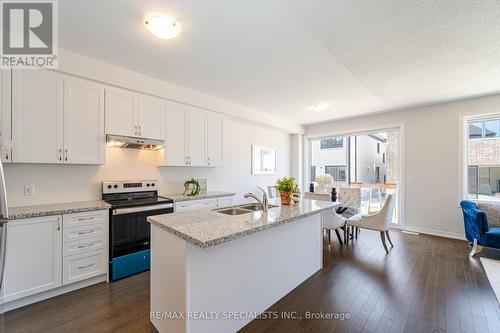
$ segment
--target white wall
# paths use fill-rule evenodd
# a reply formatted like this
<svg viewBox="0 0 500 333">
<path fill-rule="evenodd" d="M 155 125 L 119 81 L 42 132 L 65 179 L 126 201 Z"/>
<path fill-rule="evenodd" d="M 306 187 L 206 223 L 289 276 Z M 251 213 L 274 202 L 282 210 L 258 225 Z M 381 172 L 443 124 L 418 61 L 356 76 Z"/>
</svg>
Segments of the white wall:
<svg viewBox="0 0 500 333">
<path fill-rule="evenodd" d="M 404 153 L 405 220 L 407 228 L 425 232 L 460 237 L 464 234 L 462 218 L 459 206 L 462 190 L 461 162 L 459 156 L 461 152 L 460 115 L 487 114 L 500 111 L 500 95 L 471 100 L 419 108 L 403 111 L 367 116 L 308 126 L 305 133 L 309 136 L 318 136 L 334 134 L 341 134 L 366 130 L 379 129 L 400 124 L 404 125 Z"/>
<path fill-rule="evenodd" d="M 19 164 L 4 164 L 9 206 L 27 205 L 45 203 L 101 199 L 101 182 L 106 181 L 136 179 L 158 179 L 160 192 L 164 194 L 183 192 L 183 182 L 191 177 L 208 179 L 208 190 L 236 191 L 236 202 L 244 202 L 242 195 L 249 191 L 256 191 L 256 186 L 266 187 L 275 183 L 276 179 L 290 174 L 290 135 L 280 131 L 262 127 L 235 120 L 227 120 L 225 124 L 225 163 L 223 168 L 163 167 L 157 167 L 157 162 L 162 153 L 132 149 L 106 148 L 106 165 L 96 166 L 68 165 Z M 251 144 L 263 145 L 277 149 L 277 159 L 278 175 L 251 175 Z M 24 196 L 24 184 L 35 184 L 35 196 Z"/>
</svg>

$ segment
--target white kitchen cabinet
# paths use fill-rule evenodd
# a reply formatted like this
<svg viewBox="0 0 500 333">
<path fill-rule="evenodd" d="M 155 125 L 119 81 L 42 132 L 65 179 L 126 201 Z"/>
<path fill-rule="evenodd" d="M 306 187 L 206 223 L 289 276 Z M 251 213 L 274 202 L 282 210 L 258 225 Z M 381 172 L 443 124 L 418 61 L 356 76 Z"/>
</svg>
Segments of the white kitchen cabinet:
<svg viewBox="0 0 500 333">
<path fill-rule="evenodd" d="M 232 205 L 232 197 L 222 197 L 218 198 L 211 198 L 207 199 L 191 200 L 176 202 L 174 204 L 174 211 L 177 212 L 193 210 L 207 208 L 220 208 L 227 207 Z"/>
<path fill-rule="evenodd" d="M 166 119 L 166 144 L 164 154 L 164 165 L 169 166 L 195 166 L 199 167 L 208 166 L 214 167 L 223 165 L 223 146 L 224 140 L 223 136 L 224 120 L 223 116 L 207 111 L 174 103 L 167 104 Z"/>
<path fill-rule="evenodd" d="M 90 81 L 67 77 L 64 82 L 64 163 L 81 164 L 104 164 L 105 160 L 104 109 L 104 88 L 100 85 Z"/>
<path fill-rule="evenodd" d="M 206 112 L 202 110 L 194 108 L 189 108 L 187 115 L 187 148 L 188 164 L 191 166 L 203 166 L 207 165 L 206 144 L 207 133 L 206 130 Z"/>
<path fill-rule="evenodd" d="M 216 113 L 208 112 L 206 117 L 207 131 L 207 165 L 216 167 L 223 165 L 223 148 L 224 122 L 224 118 Z"/>
<path fill-rule="evenodd" d="M 139 101 L 138 116 L 137 116 L 139 131 L 139 136 L 143 138 L 162 140 L 165 140 L 165 116 L 166 102 L 160 99 L 147 96 L 140 96 Z"/>
<path fill-rule="evenodd" d="M 104 91 L 101 85 L 93 82 L 43 70 L 21 70 L 12 72 L 12 162 L 33 163 L 104 164 L 105 143 L 104 132 Z"/>
<path fill-rule="evenodd" d="M 62 216 L 52 216 L 15 220 L 7 222 L 7 235 L 4 280 L 2 287 L 3 293 L 3 302 L 7 302 L 62 286 Z"/>
<path fill-rule="evenodd" d="M 63 80 L 62 76 L 52 72 L 40 70 L 14 70 L 12 74 L 12 161 L 26 163 L 63 163 Z"/>
<path fill-rule="evenodd" d="M 112 88 L 105 88 L 105 108 L 106 130 L 106 134 L 123 135 L 123 136 L 138 137 L 139 135 L 139 129 L 137 123 L 138 95 L 132 92 L 120 89 Z"/>
<path fill-rule="evenodd" d="M 177 212 L 193 210 L 199 209 L 206 208 L 216 207 L 216 200 L 211 198 L 211 199 L 190 200 L 186 201 L 176 202 L 174 205 L 174 211 Z"/>
<path fill-rule="evenodd" d="M 2 162 L 11 162 L 12 159 L 11 154 L 11 70 L 0 69 L 0 74 L 0 141 L 0 158 Z"/>
<path fill-rule="evenodd" d="M 165 115 L 166 101 L 149 96 L 121 89 L 111 88 L 106 88 L 105 110 L 106 120 L 106 134 L 110 134 L 151 139 L 165 140 Z"/>
<path fill-rule="evenodd" d="M 164 153 L 164 159 L 165 165 L 172 166 L 183 166 L 188 165 L 186 135 L 186 111 L 184 107 L 178 104 L 170 103 L 167 105 L 166 116 L 166 133 Z"/>
<path fill-rule="evenodd" d="M 103 249 L 92 252 L 88 252 L 64 257 L 63 262 L 64 271 L 63 272 L 63 284 L 65 285 L 107 273 L 107 251 Z"/>
</svg>

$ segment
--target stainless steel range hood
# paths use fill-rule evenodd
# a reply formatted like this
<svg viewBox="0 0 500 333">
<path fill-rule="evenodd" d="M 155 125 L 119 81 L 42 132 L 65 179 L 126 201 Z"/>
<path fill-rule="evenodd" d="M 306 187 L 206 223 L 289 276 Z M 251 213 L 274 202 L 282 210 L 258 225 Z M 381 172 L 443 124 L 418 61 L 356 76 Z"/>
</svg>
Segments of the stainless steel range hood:
<svg viewBox="0 0 500 333">
<path fill-rule="evenodd" d="M 106 141 L 107 145 L 112 147 L 127 148 L 143 149 L 148 150 L 158 150 L 164 148 L 164 141 L 160 140 L 131 137 L 126 136 L 112 135 L 108 134 L 106 137 Z"/>
</svg>

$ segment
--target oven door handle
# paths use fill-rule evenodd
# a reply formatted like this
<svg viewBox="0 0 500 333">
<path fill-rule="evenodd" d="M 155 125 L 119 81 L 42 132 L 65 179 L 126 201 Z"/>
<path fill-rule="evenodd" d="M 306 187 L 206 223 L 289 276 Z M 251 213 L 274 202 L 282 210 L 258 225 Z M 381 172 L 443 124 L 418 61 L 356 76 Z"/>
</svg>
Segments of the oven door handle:
<svg viewBox="0 0 500 333">
<path fill-rule="evenodd" d="M 125 208 L 113 209 L 112 212 L 113 215 L 118 215 L 134 213 L 155 210 L 173 208 L 173 204 L 169 203 L 170 204 L 163 204 L 146 206 L 136 207 Z"/>
</svg>

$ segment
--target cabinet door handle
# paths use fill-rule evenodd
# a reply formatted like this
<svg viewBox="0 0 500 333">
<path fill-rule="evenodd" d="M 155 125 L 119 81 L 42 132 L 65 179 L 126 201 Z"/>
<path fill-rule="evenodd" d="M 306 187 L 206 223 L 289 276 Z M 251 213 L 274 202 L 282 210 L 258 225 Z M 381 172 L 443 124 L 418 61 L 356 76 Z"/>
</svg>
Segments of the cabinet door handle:
<svg viewBox="0 0 500 333">
<path fill-rule="evenodd" d="M 135 125 L 134 128 L 134 135 L 138 135 L 137 125 Z"/>
<path fill-rule="evenodd" d="M 93 242 L 91 243 L 84 244 L 82 245 L 78 245 L 78 249 L 90 247 L 94 245 L 95 243 Z"/>
<path fill-rule="evenodd" d="M 60 149 L 58 150 L 59 154 L 59 161 L 62 161 L 62 149 Z"/>
<path fill-rule="evenodd" d="M 58 219 L 56 230 L 59 231 L 60 231 L 61 227 L 59 220 Z"/>
<path fill-rule="evenodd" d="M 65 149 L 65 161 L 68 161 L 68 149 Z"/>
<path fill-rule="evenodd" d="M 142 135 L 142 127 L 140 126 L 138 126 L 139 130 L 139 135 Z"/>
<path fill-rule="evenodd" d="M 210 158 L 208 158 L 207 161 L 208 161 L 208 165 L 210 165 Z"/>
<path fill-rule="evenodd" d="M 9 156 L 8 151 L 5 155 L 5 159 L 8 160 L 9 160 Z"/>
<path fill-rule="evenodd" d="M 83 221 L 92 220 L 94 219 L 93 215 L 92 217 L 78 218 L 78 221 Z"/>
<path fill-rule="evenodd" d="M 94 265 L 94 263 L 91 263 L 91 264 L 80 266 L 79 265 L 78 269 L 82 269 L 90 267 Z"/>
<path fill-rule="evenodd" d="M 89 234 L 94 232 L 93 228 L 92 230 L 78 232 L 78 236 L 79 235 Z"/>
</svg>

